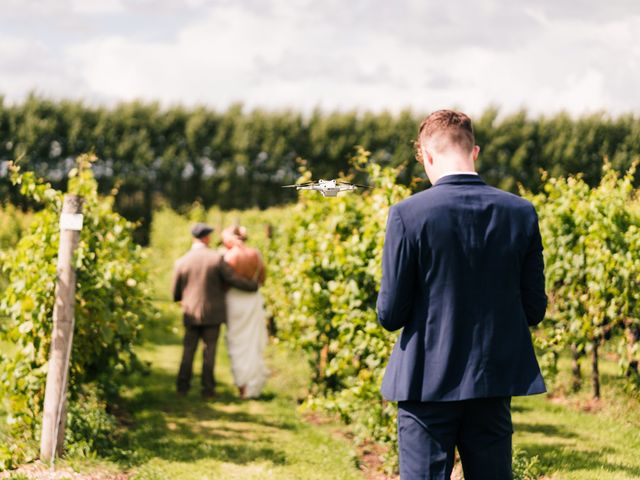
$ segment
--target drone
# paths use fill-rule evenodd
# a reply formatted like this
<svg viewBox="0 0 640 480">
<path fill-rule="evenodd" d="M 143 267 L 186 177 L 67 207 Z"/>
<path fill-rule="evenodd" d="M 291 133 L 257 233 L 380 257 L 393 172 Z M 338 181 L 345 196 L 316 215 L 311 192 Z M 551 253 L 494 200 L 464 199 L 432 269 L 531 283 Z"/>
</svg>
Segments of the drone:
<svg viewBox="0 0 640 480">
<path fill-rule="evenodd" d="M 316 182 L 307 182 L 299 184 L 289 185 L 284 186 L 281 188 L 295 188 L 298 190 L 315 190 L 320 192 L 325 197 L 336 197 L 338 193 L 346 191 L 354 191 L 360 188 L 373 188 L 373 187 L 366 185 L 348 183 L 337 180 L 325 180 L 321 179 Z"/>
</svg>

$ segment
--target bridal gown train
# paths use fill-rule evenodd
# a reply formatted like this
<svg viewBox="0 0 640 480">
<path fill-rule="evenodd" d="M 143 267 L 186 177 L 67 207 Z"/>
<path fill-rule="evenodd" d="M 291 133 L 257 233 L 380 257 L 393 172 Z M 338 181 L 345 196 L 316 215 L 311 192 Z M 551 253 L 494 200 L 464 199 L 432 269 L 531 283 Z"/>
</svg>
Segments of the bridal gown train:
<svg viewBox="0 0 640 480">
<path fill-rule="evenodd" d="M 269 373 L 264 361 L 263 354 L 268 341 L 265 312 L 263 298 L 260 292 L 247 292 L 234 288 L 230 288 L 226 295 L 227 309 L 227 318 L 226 341 L 231 363 L 232 372 L 236 386 L 240 387 L 245 386 L 245 398 L 255 398 L 259 396 Z"/>
</svg>

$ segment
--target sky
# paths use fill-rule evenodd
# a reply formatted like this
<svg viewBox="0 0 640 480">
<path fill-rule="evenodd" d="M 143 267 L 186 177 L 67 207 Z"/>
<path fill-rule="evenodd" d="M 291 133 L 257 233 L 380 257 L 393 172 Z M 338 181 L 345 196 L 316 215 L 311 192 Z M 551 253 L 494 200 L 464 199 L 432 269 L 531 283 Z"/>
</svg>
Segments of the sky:
<svg viewBox="0 0 640 480">
<path fill-rule="evenodd" d="M 475 114 L 492 105 L 507 113 L 524 107 L 534 114 L 552 114 L 562 110 L 578 115 L 601 110 L 613 115 L 640 111 L 640 0 L 384 0 L 0 0 L 0 93 L 7 102 L 19 102 L 31 91 L 50 98 L 80 99 L 91 104 L 111 104 L 135 99 L 158 101 L 167 106 L 204 104 L 221 110 L 238 101 L 251 108 L 311 110 L 315 108 L 335 109 L 431 111 L 440 108 L 458 108 Z"/>
</svg>

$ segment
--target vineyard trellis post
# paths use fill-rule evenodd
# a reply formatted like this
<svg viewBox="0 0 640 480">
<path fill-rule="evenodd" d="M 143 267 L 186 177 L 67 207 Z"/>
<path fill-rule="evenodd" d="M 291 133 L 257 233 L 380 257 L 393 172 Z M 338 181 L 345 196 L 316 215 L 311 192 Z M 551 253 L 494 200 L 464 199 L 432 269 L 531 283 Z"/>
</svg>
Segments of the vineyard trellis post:
<svg viewBox="0 0 640 480">
<path fill-rule="evenodd" d="M 62 212 L 60 219 L 60 239 L 57 264 L 57 280 L 53 313 L 53 324 L 51 348 L 46 385 L 40 451 L 40 460 L 53 462 L 56 456 L 63 452 L 66 417 L 66 397 L 69 363 L 73 339 L 76 281 L 76 275 L 73 266 L 73 256 L 78 243 L 83 220 L 82 213 L 83 198 L 77 195 L 67 194 L 64 198 Z"/>
</svg>

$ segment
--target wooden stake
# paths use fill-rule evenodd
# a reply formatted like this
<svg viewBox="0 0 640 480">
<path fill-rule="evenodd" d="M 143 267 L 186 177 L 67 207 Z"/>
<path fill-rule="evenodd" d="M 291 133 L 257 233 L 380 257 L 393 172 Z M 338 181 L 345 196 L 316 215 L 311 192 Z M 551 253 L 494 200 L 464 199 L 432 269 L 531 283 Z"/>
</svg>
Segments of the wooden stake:
<svg viewBox="0 0 640 480">
<path fill-rule="evenodd" d="M 592 343 L 592 377 L 593 395 L 594 399 L 600 399 L 600 380 L 599 375 L 598 354 L 599 340 L 595 339 Z"/>
<path fill-rule="evenodd" d="M 66 399 L 67 379 L 73 334 L 76 280 L 73 259 L 82 226 L 82 196 L 65 194 L 60 222 L 60 238 L 57 267 L 57 281 L 53 314 L 53 330 L 45 394 L 40 453 L 40 459 L 46 462 L 53 461 L 56 455 L 62 455 L 66 414 Z"/>
</svg>

